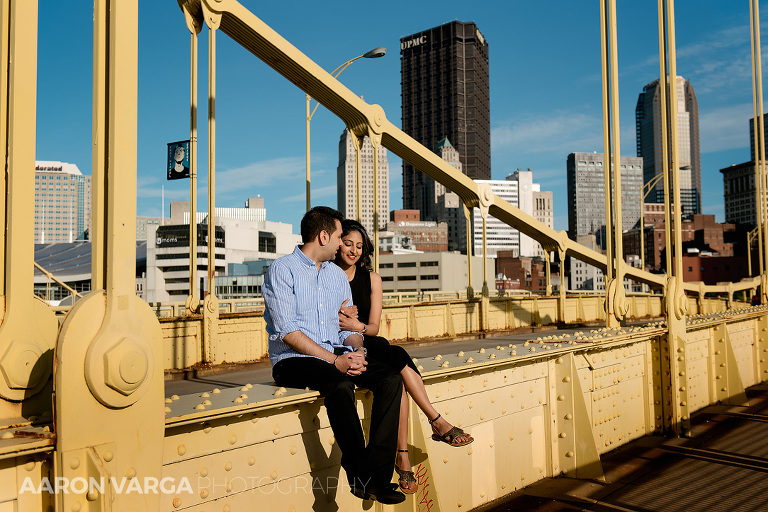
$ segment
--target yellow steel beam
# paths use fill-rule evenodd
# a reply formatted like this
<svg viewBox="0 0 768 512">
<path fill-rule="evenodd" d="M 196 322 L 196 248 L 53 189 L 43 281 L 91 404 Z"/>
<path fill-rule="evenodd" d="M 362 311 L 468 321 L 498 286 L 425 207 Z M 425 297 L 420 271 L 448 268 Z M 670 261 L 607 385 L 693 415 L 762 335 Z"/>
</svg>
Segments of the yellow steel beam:
<svg viewBox="0 0 768 512">
<path fill-rule="evenodd" d="M 41 411 L 22 406 L 21 402 L 37 394 L 49 381 L 52 369 L 53 351 L 58 323 L 52 311 L 33 295 L 34 268 L 28 263 L 34 260 L 34 185 L 36 118 L 37 42 L 37 1 L 3 0 L 0 3 L 2 26 L 0 30 L 3 59 L 0 63 L 0 86 L 4 91 L 0 101 L 0 124 L 2 128 L 3 178 L 5 198 L 3 209 L 2 267 L 0 313 L 0 397 L 6 400 L 0 404 L 0 418 L 4 419 L 25 414 L 38 415 Z"/>
<path fill-rule="evenodd" d="M 57 453 L 57 476 L 68 478 L 140 478 L 159 478 L 161 472 L 163 436 L 163 364 L 160 327 L 156 317 L 147 304 L 135 295 L 135 231 L 136 197 L 124 191 L 136 189 L 138 33 L 138 0 L 96 0 L 94 17 L 94 161 L 103 166 L 93 172 L 101 177 L 95 184 L 100 199 L 94 210 L 93 218 L 100 227 L 100 243 L 93 246 L 94 253 L 99 252 L 101 272 L 94 281 L 104 285 L 79 301 L 64 320 L 57 343 L 54 373 Z M 94 502 L 92 510 L 158 510 L 159 496 L 151 494 L 89 493 L 85 490 L 56 495 L 58 510 L 78 510 Z"/>
</svg>

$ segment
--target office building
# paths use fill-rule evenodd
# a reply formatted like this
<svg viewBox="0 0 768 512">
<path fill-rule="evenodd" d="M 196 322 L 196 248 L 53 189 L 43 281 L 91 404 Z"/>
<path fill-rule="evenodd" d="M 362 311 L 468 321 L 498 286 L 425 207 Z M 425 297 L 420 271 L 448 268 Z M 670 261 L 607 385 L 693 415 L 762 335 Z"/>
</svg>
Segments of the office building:
<svg viewBox="0 0 768 512">
<path fill-rule="evenodd" d="M 402 130 L 428 148 L 436 148 L 439 141 L 445 138 L 457 149 L 462 165 L 462 171 L 472 179 L 490 179 L 490 117 L 488 44 L 476 25 L 471 22 L 453 22 L 401 38 L 401 78 Z M 438 220 L 430 207 L 432 203 L 432 180 L 408 163 L 403 162 L 403 208 L 420 210 L 423 220 Z"/>
<path fill-rule="evenodd" d="M 423 253 L 393 254 L 380 254 L 379 273 L 382 279 L 382 288 L 384 293 L 395 292 L 459 291 L 466 290 L 468 283 L 467 256 L 454 252 L 427 252 Z M 483 289 L 483 269 L 481 257 L 472 257 L 472 287 L 477 292 Z M 486 265 L 486 280 L 490 289 L 494 288 L 495 284 L 494 275 L 494 264 Z"/>
<path fill-rule="evenodd" d="M 266 209 L 264 205 L 264 198 L 258 196 L 248 198 L 242 208 L 224 207 L 215 207 L 214 212 L 216 219 L 223 218 L 255 222 L 266 222 Z M 178 225 L 181 224 L 189 224 L 189 201 L 171 201 L 170 206 L 170 220 L 168 224 Z M 208 216 L 208 211 L 196 213 L 196 223 L 202 223 Z"/>
<path fill-rule="evenodd" d="M 605 201 L 604 153 L 570 153 L 567 158 L 567 178 L 569 237 L 575 240 L 579 237 L 595 234 L 599 236 L 598 245 L 604 248 L 603 232 L 606 224 Z M 622 157 L 620 164 L 621 183 L 622 231 L 630 229 L 638 223 L 641 215 L 641 203 L 643 180 L 643 159 L 638 157 Z"/>
<path fill-rule="evenodd" d="M 147 240 L 147 234 L 148 226 L 169 224 L 171 220 L 158 217 L 153 217 L 137 216 L 136 221 L 136 240 Z"/>
<path fill-rule="evenodd" d="M 529 215 L 543 219 L 552 227 L 552 192 L 545 192 L 541 196 L 540 184 L 533 182 L 533 174 L 530 169 L 525 171 L 518 170 L 511 174 L 504 180 L 475 180 L 480 183 L 488 184 L 496 195 Z M 544 256 L 539 244 L 529 237 L 489 214 L 486 220 L 486 241 L 487 255 L 494 258 L 498 251 L 510 251 L 518 257 Z M 474 254 L 481 255 L 483 241 L 482 216 L 479 208 L 473 208 L 473 236 Z"/>
<path fill-rule="evenodd" d="M 533 190 L 533 216 L 540 222 L 553 229 L 553 192 L 549 191 Z M 538 242 L 533 241 L 535 257 L 546 258 L 546 253 Z M 525 235 L 521 235 L 521 237 L 530 238 Z"/>
<path fill-rule="evenodd" d="M 756 217 L 755 162 L 750 161 L 720 169 L 723 176 L 724 205 L 725 213 L 725 221 L 729 223 L 741 224 L 753 227 L 757 225 Z"/>
<path fill-rule="evenodd" d="M 390 214 L 390 220 L 385 227 L 388 235 L 385 239 L 380 238 L 380 250 L 390 252 L 399 249 L 428 252 L 449 250 L 448 239 L 448 229 L 445 222 L 421 221 L 418 210 L 393 210 Z"/>
<path fill-rule="evenodd" d="M 337 208 L 343 213 L 346 218 L 357 219 L 357 211 L 356 151 L 353 142 L 353 136 L 346 128 L 341 135 L 339 143 L 339 161 L 337 169 Z M 361 151 L 361 222 L 372 237 L 373 235 L 374 216 L 373 173 L 373 147 L 369 138 L 365 135 Z M 386 148 L 380 146 L 378 150 L 378 221 L 380 230 L 386 224 L 389 210 L 389 167 Z"/>
<path fill-rule="evenodd" d="M 693 88 L 689 81 L 678 75 L 675 84 L 677 92 L 678 128 L 678 169 L 671 172 L 679 181 L 682 212 L 685 217 L 701 212 L 701 175 L 698 102 Z M 636 108 L 636 134 L 637 156 L 643 158 L 643 183 L 648 182 L 663 171 L 663 159 L 661 129 L 661 105 L 659 79 L 645 85 L 639 96 Z M 655 192 L 648 195 L 648 202 L 664 203 L 663 180 L 655 186 Z"/>
<path fill-rule="evenodd" d="M 89 239 L 91 208 L 91 177 L 83 175 L 76 164 L 56 161 L 35 161 L 35 205 L 34 238 L 37 243 L 85 241 Z"/>
<path fill-rule="evenodd" d="M 443 185 L 430 179 L 425 185 L 435 190 L 429 192 L 430 197 L 434 196 L 434 201 L 428 205 L 429 214 L 438 222 L 445 223 L 447 228 L 448 250 L 460 252 L 466 254 L 467 246 L 467 232 L 466 225 L 467 221 L 463 204 L 460 198 L 456 193 L 449 190 Z M 463 166 L 458 152 L 447 138 L 443 138 L 437 144 L 435 151 L 441 158 L 459 171 L 463 173 Z"/>
</svg>

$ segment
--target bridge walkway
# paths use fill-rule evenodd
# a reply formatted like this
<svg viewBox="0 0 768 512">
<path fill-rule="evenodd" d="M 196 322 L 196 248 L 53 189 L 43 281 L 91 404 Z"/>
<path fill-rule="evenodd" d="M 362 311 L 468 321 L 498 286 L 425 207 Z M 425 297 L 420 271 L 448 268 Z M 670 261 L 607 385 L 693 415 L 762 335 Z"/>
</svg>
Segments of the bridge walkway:
<svg viewBox="0 0 768 512">
<path fill-rule="evenodd" d="M 535 483 L 507 497 L 478 509 L 483 512 L 509 512 L 513 511 L 544 512 L 586 511 L 593 512 L 755 512 L 768 510 L 768 384 L 764 383 L 747 389 L 750 407 L 712 405 L 694 414 L 692 418 L 692 434 L 690 438 L 643 437 L 602 456 L 601 460 L 605 474 L 605 482 L 579 480 L 565 477 L 548 478 Z"/>
<path fill-rule="evenodd" d="M 560 329 L 553 325 L 533 328 L 523 328 L 503 333 L 496 332 L 483 335 L 460 336 L 452 339 L 442 338 L 425 341 L 413 341 L 401 343 L 411 356 L 418 359 L 434 357 L 439 354 L 453 354 L 463 351 L 468 352 L 472 350 L 490 349 L 496 346 L 535 340 L 542 337 L 572 335 L 577 332 L 595 330 L 601 328 L 600 324 L 590 325 L 572 326 Z M 166 372 L 165 397 L 210 391 L 212 387 L 235 387 L 251 384 L 272 382 L 270 361 L 260 361 L 254 363 L 232 367 L 221 365 L 189 371 Z M 661 319 L 633 322 L 628 325 L 639 325 L 661 321 Z"/>
</svg>

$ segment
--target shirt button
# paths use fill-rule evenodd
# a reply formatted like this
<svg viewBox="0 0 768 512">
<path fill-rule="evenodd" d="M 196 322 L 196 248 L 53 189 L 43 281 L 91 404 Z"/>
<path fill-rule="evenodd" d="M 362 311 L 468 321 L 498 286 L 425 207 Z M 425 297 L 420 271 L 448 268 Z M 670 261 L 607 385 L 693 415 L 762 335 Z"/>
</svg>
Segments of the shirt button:
<svg viewBox="0 0 768 512">
<path fill-rule="evenodd" d="M 325 323 L 323 321 L 319 322 L 321 323 L 321 325 Z"/>
</svg>

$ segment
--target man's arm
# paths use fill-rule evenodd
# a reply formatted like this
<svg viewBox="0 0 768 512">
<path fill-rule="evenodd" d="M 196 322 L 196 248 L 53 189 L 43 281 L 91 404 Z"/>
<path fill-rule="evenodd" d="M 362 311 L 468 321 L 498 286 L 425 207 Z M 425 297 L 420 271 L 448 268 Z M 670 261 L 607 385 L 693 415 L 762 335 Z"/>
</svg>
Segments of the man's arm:
<svg viewBox="0 0 768 512">
<path fill-rule="evenodd" d="M 351 376 L 359 375 L 365 371 L 366 362 L 362 352 L 352 352 L 337 356 L 316 343 L 301 331 L 297 330 L 287 334 L 283 337 L 283 341 L 299 353 L 316 357 L 334 365 L 341 372 Z M 362 337 L 360 337 L 360 346 L 362 346 Z"/>
</svg>

